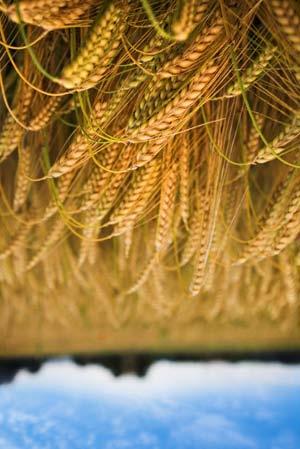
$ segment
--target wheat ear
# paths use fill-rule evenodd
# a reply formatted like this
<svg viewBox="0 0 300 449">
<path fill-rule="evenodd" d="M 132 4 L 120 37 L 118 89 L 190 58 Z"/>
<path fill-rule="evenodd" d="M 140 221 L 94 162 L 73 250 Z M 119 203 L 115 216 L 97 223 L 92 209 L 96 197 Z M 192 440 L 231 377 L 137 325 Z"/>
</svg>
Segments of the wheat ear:
<svg viewBox="0 0 300 449">
<path fill-rule="evenodd" d="M 18 123 L 12 115 L 8 113 L 5 119 L 0 136 L 0 163 L 6 159 L 16 148 L 21 141 L 25 133 L 25 129 Z M 28 88 L 26 85 L 21 85 L 20 89 L 18 90 L 17 97 L 14 99 L 17 104 L 13 110 L 13 114 L 22 122 L 27 122 L 27 116 L 31 101 L 32 100 L 33 90 Z"/>
<path fill-rule="evenodd" d="M 272 8 L 272 12 L 274 15 L 284 34 L 298 53 L 300 53 L 300 37 L 299 33 L 300 23 L 300 18 L 296 10 L 292 6 L 291 2 L 288 0 L 270 0 L 270 4 Z"/>
<path fill-rule="evenodd" d="M 178 77 L 170 79 L 160 79 L 155 76 L 148 85 L 144 93 L 143 99 L 135 109 L 133 113 L 128 122 L 128 127 L 132 128 L 132 129 L 140 127 L 144 123 L 146 122 L 171 99 L 182 86 L 184 80 L 182 78 Z"/>
<path fill-rule="evenodd" d="M 86 183 L 85 188 L 85 193 L 83 201 L 81 206 L 80 211 L 88 210 L 100 197 L 103 189 L 105 185 L 108 181 L 111 176 L 110 170 L 113 169 L 114 164 L 120 151 L 120 147 L 118 143 L 116 143 L 101 151 L 100 156 L 97 162 L 102 166 L 95 166 L 89 178 Z"/>
<path fill-rule="evenodd" d="M 190 295 L 195 296 L 199 294 L 204 284 L 207 266 L 209 252 L 213 241 L 213 229 L 211 229 L 211 202 L 210 204 L 211 198 L 207 195 L 204 202 L 203 207 L 203 212 L 201 228 L 201 234 L 199 246 L 196 252 L 195 261 L 195 269 L 193 275 L 192 280 L 189 287 Z"/>
<path fill-rule="evenodd" d="M 157 76 L 161 78 L 166 78 L 179 75 L 188 71 L 191 70 L 200 59 L 208 48 L 212 46 L 219 38 L 224 35 L 224 21 L 218 12 L 211 25 L 206 26 L 182 54 L 177 56 L 171 60 L 166 62 L 158 72 Z"/>
<path fill-rule="evenodd" d="M 130 162 L 132 158 L 132 149 L 130 145 L 129 145 L 122 151 L 115 167 L 117 173 L 113 174 L 109 183 L 107 184 L 105 189 L 101 196 L 99 203 L 95 207 L 95 221 L 101 222 L 101 221 L 109 211 L 113 205 L 121 187 L 125 181 L 128 175 L 127 169 L 128 169 Z"/>
<path fill-rule="evenodd" d="M 138 291 L 144 284 L 147 280 L 153 269 L 157 260 L 157 255 L 155 254 L 150 257 L 150 258 L 146 265 L 140 273 L 137 279 L 133 285 L 126 291 L 126 294 L 129 295 L 134 293 Z"/>
<path fill-rule="evenodd" d="M 166 173 L 163 178 L 161 189 L 159 212 L 155 241 L 155 248 L 158 253 L 164 250 L 169 243 L 169 235 L 173 218 L 175 207 L 176 192 L 177 188 L 178 167 L 177 163 L 173 163 L 169 169 Z"/>
<path fill-rule="evenodd" d="M 186 40 L 195 27 L 199 24 L 203 17 L 209 5 L 209 0 L 187 0 L 184 2 L 182 2 L 182 6 L 177 17 L 173 21 L 171 25 L 172 31 L 174 36 L 178 41 L 182 41 Z"/>
<path fill-rule="evenodd" d="M 256 127 L 252 126 L 249 133 L 247 140 L 245 143 L 245 161 L 249 163 L 253 163 L 255 160 L 257 156 L 259 150 L 260 136 L 258 132 L 257 131 Z M 263 125 L 265 120 L 263 116 L 257 116 L 256 119 L 257 126 L 261 129 Z"/>
<path fill-rule="evenodd" d="M 132 72 L 130 72 L 129 76 L 123 80 L 121 82 L 118 88 L 110 98 L 106 110 L 104 111 L 103 120 L 105 125 L 113 116 L 118 107 L 123 106 L 122 101 L 129 91 L 136 88 L 150 76 L 147 72 L 140 70 L 135 70 Z M 155 66 L 157 63 L 157 54 L 161 50 L 163 39 L 159 34 L 155 34 L 155 36 L 142 48 L 141 52 L 138 56 L 137 61 L 144 66 L 149 69 L 155 70 Z M 148 89 L 146 88 L 145 96 Z"/>
<path fill-rule="evenodd" d="M 94 0 L 67 0 L 22 0 L 18 2 L 19 12 L 22 20 L 26 23 L 38 26 L 48 30 L 52 30 L 69 26 L 76 23 L 80 17 L 84 15 L 93 4 Z M 9 18 L 19 24 L 19 17 L 16 5 L 12 3 L 5 11 Z"/>
<path fill-rule="evenodd" d="M 124 242 L 124 253 L 125 259 L 128 259 L 130 254 L 131 246 L 132 248 L 133 234 L 133 227 L 129 228 L 128 229 L 124 234 L 123 240 Z"/>
<path fill-rule="evenodd" d="M 290 195 L 288 203 L 283 216 L 281 224 L 280 229 L 274 240 L 274 242 L 271 248 L 271 256 L 276 255 L 280 253 L 299 235 L 300 229 L 300 183 L 298 183 Z"/>
<path fill-rule="evenodd" d="M 22 223 L 17 230 L 9 245 L 3 250 L 1 251 L 0 256 L 0 260 L 3 260 L 10 256 L 10 255 L 18 250 L 23 245 L 30 230 L 32 226 L 29 222 L 26 224 Z"/>
<path fill-rule="evenodd" d="M 281 221 L 282 212 L 286 207 L 287 198 L 291 191 L 291 182 L 294 175 L 294 170 L 291 169 L 281 183 L 280 182 L 273 194 L 270 202 L 264 212 L 264 216 L 260 220 L 258 226 L 258 230 L 255 236 L 245 247 L 242 255 L 236 263 L 242 263 L 259 254 L 265 254 L 270 246 L 270 243 Z"/>
<path fill-rule="evenodd" d="M 190 231 L 182 252 L 180 260 L 180 265 L 183 266 L 187 264 L 191 259 L 194 255 L 200 243 L 201 237 L 202 221 L 203 211 L 201 207 L 198 207 L 194 213 L 191 219 L 190 227 Z"/>
<path fill-rule="evenodd" d="M 278 255 L 299 235 L 300 229 L 300 185 L 299 182 L 291 193 L 290 197 L 283 213 L 281 214 L 280 221 L 271 234 L 268 241 L 264 245 L 260 252 L 258 254 L 258 260 L 260 260 Z"/>
<path fill-rule="evenodd" d="M 300 116 L 298 112 L 292 123 L 286 125 L 283 130 L 279 133 L 267 147 L 260 149 L 254 162 L 257 163 L 265 163 L 275 159 L 276 155 L 280 155 L 284 151 L 284 147 L 294 140 L 300 136 Z"/>
<path fill-rule="evenodd" d="M 11 115 L 7 115 L 0 136 L 0 163 L 4 161 L 17 147 L 24 133 L 24 129 L 17 123 Z"/>
<path fill-rule="evenodd" d="M 35 267 L 47 254 L 50 249 L 56 244 L 61 237 L 65 229 L 65 225 L 64 221 L 59 218 L 60 219 L 57 219 L 50 233 L 46 239 L 42 244 L 38 251 L 32 258 L 27 265 L 26 270 L 28 271 Z"/>
<path fill-rule="evenodd" d="M 145 123 L 139 127 L 132 130 L 128 133 L 128 139 L 135 141 L 147 141 L 159 136 L 161 137 L 164 133 L 168 132 L 180 122 L 189 110 L 204 93 L 208 88 L 220 66 L 212 60 L 205 65 L 199 73 L 195 75 L 190 83 L 181 90 L 179 94 Z"/>
<path fill-rule="evenodd" d="M 48 173 L 48 177 L 58 177 L 71 171 L 86 161 L 90 157 L 90 153 L 89 149 L 92 150 L 93 142 L 98 138 L 97 133 L 98 123 L 101 119 L 104 111 L 106 107 L 106 103 L 101 103 L 99 102 L 94 105 L 94 109 L 91 115 L 91 122 L 83 131 L 77 130 L 73 139 L 66 151 L 55 163 L 50 169 Z"/>
<path fill-rule="evenodd" d="M 125 28 L 124 11 L 121 7 L 121 4 L 113 1 L 109 5 L 103 15 L 96 21 L 86 42 L 80 49 L 78 54 L 72 62 L 63 69 L 61 76 L 57 81 L 64 87 L 70 89 L 87 89 L 96 85 L 106 72 L 113 58 L 119 49 L 122 34 Z"/>
<path fill-rule="evenodd" d="M 53 97 L 48 97 L 45 103 L 45 104 L 40 111 L 30 122 L 27 128 L 31 131 L 38 131 L 44 128 L 48 125 L 51 120 L 53 115 L 57 110 L 62 101 L 62 97 L 52 96 Z"/>
<path fill-rule="evenodd" d="M 268 44 L 251 66 L 248 67 L 245 72 L 241 75 L 241 79 L 236 81 L 236 82 L 228 87 L 226 96 L 228 97 L 241 95 L 243 91 L 245 91 L 248 89 L 264 74 L 267 67 L 276 54 L 277 50 L 277 47 L 271 44 Z"/>
<path fill-rule="evenodd" d="M 99 231 L 99 226 L 97 225 L 97 221 L 98 217 L 96 212 L 96 208 L 92 208 L 86 212 L 85 217 L 84 223 L 83 238 L 80 243 L 80 247 L 78 261 L 78 265 L 81 266 L 85 261 L 88 257 L 90 263 L 93 262 L 91 255 L 95 255 L 93 249 L 96 243 L 93 239 L 96 239 Z"/>
<path fill-rule="evenodd" d="M 104 192 L 98 189 L 97 196 L 98 198 L 100 193 L 100 198 L 97 204 L 93 205 L 91 210 L 87 210 L 85 222 L 85 228 L 83 233 L 84 237 L 81 243 L 79 258 L 79 265 L 82 265 L 87 256 L 96 243 L 91 240 L 97 237 L 99 230 L 99 226 L 102 220 L 112 207 L 119 190 L 127 176 L 126 168 L 128 168 L 132 154 L 130 146 L 127 146 L 121 156 L 120 160 L 118 160 L 115 168 L 118 172 L 112 175 L 109 183 L 105 187 Z M 116 151 L 119 146 L 115 146 Z M 106 182 L 106 175 L 105 180 Z"/>
<path fill-rule="evenodd" d="M 287 303 L 291 306 L 296 305 L 299 297 L 299 290 L 297 280 L 297 269 L 294 264 L 291 258 L 290 252 L 284 252 L 280 254 L 279 259 L 284 284 L 286 289 L 285 294 L 286 300 L 287 298 Z"/>
<path fill-rule="evenodd" d="M 16 184 L 14 197 L 13 204 L 13 209 L 17 212 L 25 203 L 30 186 L 31 182 L 29 178 L 30 174 L 31 165 L 31 161 L 32 157 L 30 147 L 21 147 L 19 154 L 19 159 L 17 172 L 16 177 Z"/>
<path fill-rule="evenodd" d="M 187 136 L 183 136 L 179 143 L 179 161 L 180 183 L 180 207 L 181 217 L 186 227 L 188 227 L 189 209 L 189 187 L 190 169 L 189 165 L 190 159 L 190 154 L 189 141 Z"/>
<path fill-rule="evenodd" d="M 153 159 L 150 163 L 136 171 L 132 184 L 128 189 L 123 199 L 110 216 L 110 222 L 115 224 L 114 233 L 118 235 L 124 232 L 129 228 L 133 226 L 136 221 L 147 205 L 150 198 L 157 186 L 157 182 L 160 171 L 161 161 L 158 159 Z"/>
<path fill-rule="evenodd" d="M 42 221 L 45 221 L 52 217 L 60 208 L 64 202 L 67 197 L 73 181 L 76 174 L 76 170 L 73 170 L 60 177 L 58 180 L 56 188 L 56 197 L 51 199 L 44 212 L 42 219 Z"/>
<path fill-rule="evenodd" d="M 108 124 L 113 119 L 114 119 L 117 114 L 120 107 L 124 107 L 124 103 L 122 103 L 129 91 L 138 87 L 142 82 L 146 80 L 148 76 L 145 72 L 137 73 L 134 70 L 133 74 L 124 80 L 108 101 L 106 109 L 103 112 L 103 117 L 101 123 L 104 126 Z"/>
</svg>

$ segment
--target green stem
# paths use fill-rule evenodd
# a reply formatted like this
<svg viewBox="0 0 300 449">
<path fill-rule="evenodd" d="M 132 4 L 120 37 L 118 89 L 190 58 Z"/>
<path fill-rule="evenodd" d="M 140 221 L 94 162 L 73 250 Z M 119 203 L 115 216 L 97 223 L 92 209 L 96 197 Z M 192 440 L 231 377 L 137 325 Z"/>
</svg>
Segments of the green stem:
<svg viewBox="0 0 300 449">
<path fill-rule="evenodd" d="M 293 164 L 280 157 L 270 145 L 266 139 L 259 126 L 256 120 L 251 107 L 245 90 L 243 84 L 242 78 L 239 72 L 236 57 L 234 51 L 232 51 L 231 54 L 232 63 L 236 74 L 239 86 L 241 90 L 241 94 L 242 96 L 253 126 L 257 132 L 265 146 L 270 149 L 275 158 L 279 160 L 286 165 L 295 168 L 300 168 L 300 165 Z"/>
<path fill-rule="evenodd" d="M 148 1 L 149 0 L 141 0 L 141 2 L 146 13 L 151 23 L 159 35 L 160 35 L 164 38 L 170 40 L 176 40 L 173 36 L 165 31 L 159 24 Z"/>
<path fill-rule="evenodd" d="M 37 58 L 34 51 L 30 45 L 30 44 L 27 38 L 24 28 L 24 23 L 22 19 L 20 10 L 19 5 L 19 0 L 17 0 L 16 3 L 16 10 L 19 22 L 19 27 L 21 35 L 29 53 L 34 64 L 41 73 L 47 78 L 54 82 L 58 82 L 58 78 L 55 77 L 48 73 L 40 63 Z"/>
</svg>

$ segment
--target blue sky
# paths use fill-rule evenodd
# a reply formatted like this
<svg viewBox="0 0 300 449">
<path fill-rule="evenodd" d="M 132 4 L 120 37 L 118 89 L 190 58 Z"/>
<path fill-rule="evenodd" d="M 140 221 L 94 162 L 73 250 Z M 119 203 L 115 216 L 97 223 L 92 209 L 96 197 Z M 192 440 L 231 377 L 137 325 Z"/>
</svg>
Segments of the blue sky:
<svg viewBox="0 0 300 449">
<path fill-rule="evenodd" d="M 158 362 L 151 367 L 145 378 L 141 379 L 131 376 L 113 377 L 109 371 L 100 366 L 79 367 L 68 360 L 46 363 L 36 375 L 21 371 L 12 384 L 0 386 L 0 449 L 161 449 L 300 449 L 300 366 L 286 366 L 274 364 L 248 363 L 235 364 L 219 363 L 182 363 Z"/>
</svg>

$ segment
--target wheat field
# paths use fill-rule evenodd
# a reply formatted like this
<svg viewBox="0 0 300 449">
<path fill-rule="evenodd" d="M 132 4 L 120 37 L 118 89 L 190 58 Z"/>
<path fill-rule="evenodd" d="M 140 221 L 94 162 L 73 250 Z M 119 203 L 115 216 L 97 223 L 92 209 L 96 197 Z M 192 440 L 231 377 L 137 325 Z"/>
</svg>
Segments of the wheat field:
<svg viewBox="0 0 300 449">
<path fill-rule="evenodd" d="M 0 315 L 0 353 L 21 353 L 94 350 L 184 348 L 220 346 L 300 346 L 300 4 L 295 0 L 84 0 L 0 0 Z"/>
</svg>

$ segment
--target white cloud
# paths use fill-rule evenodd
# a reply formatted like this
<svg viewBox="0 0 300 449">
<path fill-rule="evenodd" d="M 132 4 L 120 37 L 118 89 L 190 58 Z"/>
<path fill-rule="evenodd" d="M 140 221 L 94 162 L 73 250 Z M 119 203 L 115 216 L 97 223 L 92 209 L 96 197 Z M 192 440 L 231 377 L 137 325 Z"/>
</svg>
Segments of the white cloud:
<svg viewBox="0 0 300 449">
<path fill-rule="evenodd" d="M 21 449 L 21 448 L 15 445 L 9 441 L 5 438 L 4 437 L 0 437 L 0 449 Z"/>
<path fill-rule="evenodd" d="M 128 449 L 132 448 L 132 442 L 127 440 L 128 439 L 113 439 L 105 444 L 104 448 L 107 449 Z"/>
<path fill-rule="evenodd" d="M 32 414 L 22 412 L 24 411 L 16 410 L 10 410 L 8 414 L 8 418 L 7 416 L 8 422 L 12 425 L 24 424 L 33 424 L 39 421 L 39 418 Z"/>
<path fill-rule="evenodd" d="M 235 364 L 221 362 L 201 363 L 183 363 L 164 361 L 153 364 L 144 378 L 139 378 L 133 375 L 126 375 L 116 378 L 106 368 L 95 365 L 89 365 L 81 367 L 68 360 L 59 360 L 45 363 L 38 373 L 32 374 L 24 370 L 18 373 L 13 385 L 22 386 L 30 386 L 34 388 L 43 387 L 69 389 L 95 394 L 106 394 L 121 396 L 130 396 L 137 401 L 145 396 L 158 397 L 191 392 L 204 392 L 220 390 L 241 389 L 257 386 L 262 389 L 268 387 L 291 386 L 300 386 L 300 366 L 288 366 L 277 364 L 250 363 L 246 362 Z"/>
<path fill-rule="evenodd" d="M 262 408 L 257 411 L 255 415 L 258 420 L 270 423 L 274 423 L 278 418 L 278 413 L 276 413 L 272 410 L 269 410 L 265 408 Z"/>
<path fill-rule="evenodd" d="M 145 449 L 147 448 L 154 449 L 160 445 L 157 436 L 154 434 L 150 434 L 149 432 L 143 431 L 136 436 L 136 442 L 137 446 L 141 449 Z"/>
<path fill-rule="evenodd" d="M 255 449 L 257 446 L 254 440 L 247 435 L 244 435 L 234 422 L 219 414 L 207 413 L 198 414 L 196 420 L 194 420 L 188 425 L 173 432 L 173 437 L 179 441 L 184 441 L 185 436 L 188 436 L 189 441 L 194 444 L 198 443 L 200 448 L 205 442 L 205 447 L 223 447 L 221 446 L 230 447 L 238 447 L 242 449 Z"/>
<path fill-rule="evenodd" d="M 35 397 L 39 398 L 39 389 L 71 391 L 79 395 L 90 394 L 97 398 L 108 396 L 111 406 L 115 402 L 117 412 L 110 418 L 109 414 L 115 408 L 106 408 L 105 401 L 98 401 L 104 406 L 104 415 L 109 417 L 110 440 L 103 442 L 103 449 L 161 449 L 159 435 L 155 435 L 155 427 L 143 428 L 146 413 L 141 413 L 141 421 L 139 421 L 139 412 L 147 411 L 147 416 L 163 428 L 169 429 L 169 440 L 173 447 L 189 448 L 193 447 L 211 449 L 216 447 L 248 449 L 256 449 L 260 438 L 245 431 L 241 423 L 250 414 L 264 426 L 268 421 L 276 430 L 269 439 L 271 449 L 296 449 L 296 437 L 291 433 L 279 434 L 276 421 L 281 415 L 276 416 L 276 410 L 269 410 L 268 404 L 261 400 L 255 410 L 247 408 L 242 395 L 233 397 L 240 392 L 264 391 L 268 399 L 273 397 L 274 387 L 289 386 L 300 387 L 300 366 L 286 366 L 277 364 L 245 363 L 234 364 L 221 362 L 203 363 L 178 363 L 163 361 L 153 364 L 144 379 L 129 375 L 116 378 L 106 369 L 100 366 L 92 365 L 81 367 L 68 360 L 57 360 L 45 363 L 38 373 L 32 374 L 24 370 L 17 375 L 13 383 L 5 386 L 4 391 L 11 389 L 17 395 L 25 389 L 28 395 L 37 391 Z M 2 416 L 11 428 L 15 428 L 18 435 L 21 424 L 37 428 L 40 436 L 55 435 L 55 417 L 47 410 L 50 420 L 43 418 L 39 424 L 30 413 L 17 409 Z M 53 405 L 55 410 L 63 410 L 63 414 L 71 422 L 77 422 L 72 405 L 63 397 Z M 185 398 L 181 401 L 178 395 L 185 394 L 192 396 L 202 393 L 205 395 L 213 392 L 217 401 L 198 401 L 196 407 Z M 64 429 L 62 435 L 56 435 L 63 449 L 68 447 L 68 442 L 77 439 L 70 428 L 67 435 Z M 0 449 L 23 449 L 10 444 L 0 437 Z M 98 439 L 91 434 L 85 441 L 85 447 L 93 447 Z M 120 398 L 125 398 L 126 407 L 122 408 L 119 403 Z M 29 442 L 25 447 L 34 448 L 34 442 Z M 227 413 L 228 405 L 233 413 Z M 4 402 L 9 403 L 8 396 Z M 181 442 L 187 442 L 185 447 Z M 101 420 L 98 413 L 97 419 Z"/>
</svg>

